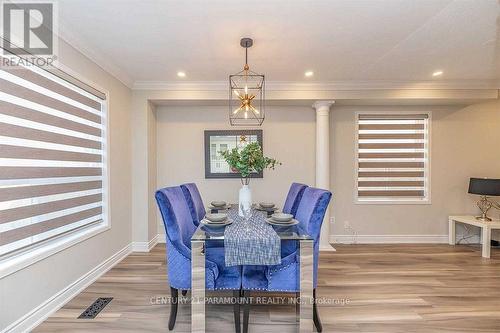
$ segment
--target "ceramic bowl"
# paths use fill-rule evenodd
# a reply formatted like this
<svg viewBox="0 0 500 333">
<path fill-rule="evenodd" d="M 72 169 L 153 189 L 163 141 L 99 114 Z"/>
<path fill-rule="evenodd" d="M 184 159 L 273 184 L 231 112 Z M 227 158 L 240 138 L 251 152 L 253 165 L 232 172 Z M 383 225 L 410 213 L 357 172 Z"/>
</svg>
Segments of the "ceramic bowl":
<svg viewBox="0 0 500 333">
<path fill-rule="evenodd" d="M 227 214 L 221 213 L 207 213 L 205 216 L 206 219 L 212 222 L 222 222 L 226 220 L 227 218 Z"/>
<path fill-rule="evenodd" d="M 222 228 L 233 223 L 232 222 L 230 219 L 220 222 L 213 222 L 207 220 L 207 219 L 203 219 L 199 222 L 202 224 L 207 227 L 212 228 Z"/>
<path fill-rule="evenodd" d="M 287 222 L 292 220 L 293 219 L 293 215 L 284 213 L 276 213 L 272 215 L 272 217 L 275 221 L 282 222 Z"/>
<path fill-rule="evenodd" d="M 261 206 L 259 207 L 266 208 L 272 208 L 276 205 L 274 203 L 266 202 L 262 202 L 258 204 Z"/>
<path fill-rule="evenodd" d="M 222 207 L 226 206 L 226 202 L 224 201 L 212 201 L 211 204 L 213 207 Z"/>
</svg>

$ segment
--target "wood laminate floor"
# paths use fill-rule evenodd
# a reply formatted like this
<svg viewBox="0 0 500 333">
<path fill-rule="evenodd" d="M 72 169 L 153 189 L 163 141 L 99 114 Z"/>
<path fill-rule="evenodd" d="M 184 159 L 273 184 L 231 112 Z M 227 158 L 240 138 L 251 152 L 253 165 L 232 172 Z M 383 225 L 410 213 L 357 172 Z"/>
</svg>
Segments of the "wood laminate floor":
<svg viewBox="0 0 500 333">
<path fill-rule="evenodd" d="M 500 250 L 492 249 L 492 259 L 481 258 L 479 246 L 417 245 L 336 245 L 337 252 L 321 253 L 317 296 L 333 300 L 334 304 L 320 305 L 319 310 L 323 324 L 324 332 L 494 332 L 500 332 Z M 35 332 L 166 332 L 170 305 L 151 305 L 151 297 L 170 295 L 165 272 L 165 245 L 158 245 L 149 254 L 135 253 L 129 256 L 36 328 Z M 250 318 L 250 332 L 296 332 L 294 305 L 271 306 L 259 305 L 252 307 Z M 207 332 L 233 332 L 233 315 L 231 305 L 209 305 L 207 309 Z M 98 297 L 114 297 L 113 301 L 93 320 L 75 319 Z M 174 332 L 190 332 L 190 306 L 186 304 L 179 307 L 177 323 Z"/>
</svg>

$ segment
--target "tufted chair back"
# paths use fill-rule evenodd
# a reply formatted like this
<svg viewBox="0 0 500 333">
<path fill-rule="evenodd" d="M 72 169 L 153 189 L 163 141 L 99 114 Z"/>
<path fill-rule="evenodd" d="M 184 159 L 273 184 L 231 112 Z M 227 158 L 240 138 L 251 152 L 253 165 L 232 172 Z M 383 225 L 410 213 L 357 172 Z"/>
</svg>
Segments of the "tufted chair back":
<svg viewBox="0 0 500 333">
<path fill-rule="evenodd" d="M 298 207 L 300 202 L 303 195 L 304 190 L 308 187 L 307 185 L 298 183 L 292 183 L 289 190 L 285 203 L 282 210 L 285 213 L 291 214 L 295 216 Z"/>
<path fill-rule="evenodd" d="M 163 220 L 167 237 L 176 250 L 189 259 L 191 258 L 190 241 L 192 236 L 196 230 L 196 226 L 192 223 L 192 217 L 187 203 L 182 190 L 179 186 L 174 187 L 168 187 L 158 190 L 155 195 Z"/>
<path fill-rule="evenodd" d="M 181 188 L 187 201 L 192 218 L 196 226 L 198 226 L 200 221 L 204 218 L 206 212 L 201 195 L 195 183 L 188 183 L 181 185 Z"/>
</svg>

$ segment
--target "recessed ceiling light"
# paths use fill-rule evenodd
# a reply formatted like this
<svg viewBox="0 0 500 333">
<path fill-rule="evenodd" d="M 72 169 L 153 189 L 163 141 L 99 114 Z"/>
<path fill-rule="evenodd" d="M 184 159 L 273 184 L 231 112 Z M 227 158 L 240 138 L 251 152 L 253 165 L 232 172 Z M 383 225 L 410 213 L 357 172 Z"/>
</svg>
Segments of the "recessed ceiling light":
<svg viewBox="0 0 500 333">
<path fill-rule="evenodd" d="M 443 73 L 443 71 L 439 70 L 434 72 L 433 72 L 432 76 L 434 77 L 441 76 Z"/>
<path fill-rule="evenodd" d="M 178 71 L 180 72 L 177 72 L 177 76 L 181 78 L 182 78 L 186 77 L 186 73 L 182 71 Z"/>
<path fill-rule="evenodd" d="M 312 71 L 306 71 L 304 75 L 307 77 L 312 77 L 314 74 L 314 72 Z"/>
</svg>

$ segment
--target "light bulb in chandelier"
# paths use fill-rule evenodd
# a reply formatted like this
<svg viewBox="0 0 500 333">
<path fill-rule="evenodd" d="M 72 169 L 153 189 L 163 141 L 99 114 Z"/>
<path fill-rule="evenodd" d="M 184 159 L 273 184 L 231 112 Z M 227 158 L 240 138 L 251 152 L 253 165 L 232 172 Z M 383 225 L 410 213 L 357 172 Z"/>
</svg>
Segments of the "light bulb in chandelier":
<svg viewBox="0 0 500 333">
<path fill-rule="evenodd" d="M 240 102 L 241 103 L 239 107 L 233 111 L 233 114 L 237 114 L 240 110 L 244 109 L 245 111 L 245 119 L 248 119 L 248 111 L 252 111 L 253 112 L 258 116 L 259 112 L 252 104 L 252 100 L 256 97 L 256 95 L 250 94 L 248 92 L 248 86 L 245 86 L 244 93 L 245 94 L 241 94 L 236 90 L 234 90 L 234 94 L 239 98 Z"/>
<path fill-rule="evenodd" d="M 229 115 L 230 125 L 255 126 L 260 126 L 265 119 L 264 110 L 264 95 L 265 97 L 264 89 L 265 85 L 264 76 L 251 71 L 248 62 L 248 48 L 253 45 L 253 41 L 248 38 L 244 38 L 240 41 L 240 45 L 245 48 L 245 60 L 243 70 L 233 75 L 229 76 L 230 85 L 229 106 L 230 110 Z"/>
</svg>

